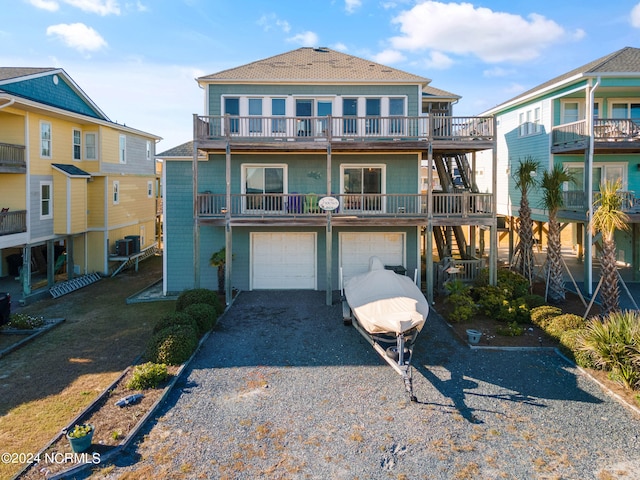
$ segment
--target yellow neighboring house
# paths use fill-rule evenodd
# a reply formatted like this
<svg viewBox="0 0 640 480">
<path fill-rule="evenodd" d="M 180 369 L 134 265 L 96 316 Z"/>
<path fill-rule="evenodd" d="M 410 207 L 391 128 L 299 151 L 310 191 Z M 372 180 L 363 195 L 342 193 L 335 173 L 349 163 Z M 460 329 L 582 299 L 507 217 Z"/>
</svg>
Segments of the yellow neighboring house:
<svg viewBox="0 0 640 480">
<path fill-rule="evenodd" d="M 161 137 L 112 122 L 63 69 L 53 68 L 0 68 L 0 280 L 21 281 L 22 300 L 26 302 L 35 296 L 46 294 L 55 283 L 91 274 L 109 275 L 127 260 L 156 247 L 156 208 L 157 178 L 155 170 L 155 144 Z"/>
</svg>

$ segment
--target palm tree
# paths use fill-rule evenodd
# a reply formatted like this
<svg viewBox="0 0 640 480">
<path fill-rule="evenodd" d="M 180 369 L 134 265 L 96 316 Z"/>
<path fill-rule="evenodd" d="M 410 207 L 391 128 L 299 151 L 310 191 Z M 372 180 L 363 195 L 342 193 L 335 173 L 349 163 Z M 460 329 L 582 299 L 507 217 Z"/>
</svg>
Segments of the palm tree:
<svg viewBox="0 0 640 480">
<path fill-rule="evenodd" d="M 529 281 L 530 285 L 533 283 L 533 273 L 534 261 L 533 246 L 534 242 L 533 237 L 533 223 L 528 198 L 528 194 L 531 189 L 536 186 L 537 182 L 532 174 L 539 168 L 539 163 L 529 156 L 520 161 L 514 175 L 516 187 L 520 190 L 521 194 L 518 230 L 519 241 L 514 253 L 515 261 L 513 266 L 516 271 L 524 276 Z"/>
<path fill-rule="evenodd" d="M 572 181 L 573 183 L 574 179 L 561 165 L 555 165 L 552 169 L 543 173 L 543 177 L 540 185 L 543 191 L 542 200 L 544 207 L 548 212 L 548 229 L 547 260 L 546 264 L 547 272 L 547 288 L 549 300 L 553 303 L 560 303 L 566 301 L 563 277 L 563 267 L 561 253 L 560 224 L 557 218 L 558 211 L 564 204 L 562 192 L 563 183 Z"/>
<path fill-rule="evenodd" d="M 213 253 L 210 258 L 209 262 L 211 267 L 217 267 L 218 291 L 219 294 L 224 294 L 225 290 L 225 277 L 226 255 L 226 250 L 224 247 L 219 250 Z"/>
<path fill-rule="evenodd" d="M 620 179 L 614 182 L 606 181 L 600 185 L 600 192 L 594 203 L 594 211 L 591 223 L 591 228 L 594 234 L 601 233 L 602 237 L 603 249 L 601 259 L 601 277 L 602 314 L 606 315 L 619 309 L 619 296 L 618 277 L 616 261 L 616 246 L 614 236 L 616 230 L 628 230 L 629 217 L 622 211 L 622 199 L 618 193 L 622 185 Z"/>
</svg>

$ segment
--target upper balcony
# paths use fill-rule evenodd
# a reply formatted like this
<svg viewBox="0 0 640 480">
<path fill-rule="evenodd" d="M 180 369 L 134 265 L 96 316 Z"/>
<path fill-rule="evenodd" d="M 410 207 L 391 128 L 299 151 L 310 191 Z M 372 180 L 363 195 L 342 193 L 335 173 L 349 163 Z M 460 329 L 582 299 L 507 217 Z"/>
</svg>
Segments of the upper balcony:
<svg viewBox="0 0 640 480">
<path fill-rule="evenodd" d="M 0 143 L 0 173 L 26 173 L 25 145 L 19 145 Z"/>
<path fill-rule="evenodd" d="M 563 200 L 564 206 L 561 213 L 563 218 L 572 218 L 582 220 L 586 219 L 586 213 L 589 208 L 587 200 L 587 194 L 582 190 L 563 191 Z M 621 210 L 628 215 L 635 219 L 636 216 L 640 217 L 640 199 L 636 197 L 635 192 L 631 191 L 618 191 L 621 198 Z M 593 192 L 592 205 L 599 199 L 600 192 Z"/>
<path fill-rule="evenodd" d="M 27 214 L 26 210 L 20 210 L 10 211 L 7 207 L 0 209 L 0 236 L 26 232 L 27 231 L 26 214 Z"/>
<path fill-rule="evenodd" d="M 431 218 L 434 224 L 446 225 L 471 224 L 485 224 L 493 218 L 493 194 L 463 191 L 458 193 L 434 192 L 431 196 L 424 194 L 336 194 L 330 195 L 338 200 L 338 206 L 332 213 L 332 224 L 373 223 L 419 225 L 426 223 L 427 218 Z M 323 195 L 313 193 L 303 194 L 296 193 L 284 194 L 230 194 L 230 209 L 226 208 L 228 204 L 226 194 L 200 193 L 198 197 L 198 215 L 201 222 L 213 224 L 224 224 L 228 215 L 232 224 L 294 224 L 325 225 L 327 212 L 320 208 L 319 201 Z"/>
<path fill-rule="evenodd" d="M 425 142 L 430 141 L 442 148 L 449 148 L 462 151 L 477 151 L 494 147 L 495 121 L 493 117 L 457 117 L 437 116 L 405 117 L 399 116 L 383 117 L 327 116 L 321 117 L 247 116 L 194 116 L 194 137 L 200 149 L 224 149 L 228 143 L 235 147 L 259 150 L 274 149 L 323 149 L 329 142 L 335 150 L 350 150 L 360 148 L 401 149 L 426 148 Z"/>
<path fill-rule="evenodd" d="M 595 153 L 627 153 L 640 152 L 640 119 L 594 119 L 593 129 L 594 149 Z M 589 147 L 590 134 L 586 120 L 579 121 L 556 126 L 552 130 L 552 153 L 581 153 Z"/>
</svg>

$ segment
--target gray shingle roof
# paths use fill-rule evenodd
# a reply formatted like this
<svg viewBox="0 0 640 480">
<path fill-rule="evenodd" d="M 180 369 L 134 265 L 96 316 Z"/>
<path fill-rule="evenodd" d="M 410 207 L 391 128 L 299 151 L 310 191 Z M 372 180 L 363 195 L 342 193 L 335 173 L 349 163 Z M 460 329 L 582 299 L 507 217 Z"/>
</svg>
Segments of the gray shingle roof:
<svg viewBox="0 0 640 480">
<path fill-rule="evenodd" d="M 91 174 L 81 169 L 74 165 L 52 163 L 52 167 L 71 177 L 90 177 Z"/>
<path fill-rule="evenodd" d="M 155 156 L 160 158 L 187 157 L 193 157 L 193 141 L 190 141 L 171 148 L 163 152 L 156 154 Z M 206 152 L 199 150 L 199 156 L 206 156 Z"/>
<path fill-rule="evenodd" d="M 0 67 L 0 81 L 12 79 L 41 73 L 45 72 L 59 70 L 56 68 L 39 68 L 17 67 Z"/>
<path fill-rule="evenodd" d="M 565 73 L 524 92 L 509 100 L 498 105 L 490 110 L 500 109 L 502 106 L 516 102 L 520 99 L 527 97 L 536 92 L 561 83 L 572 78 L 579 76 L 594 76 L 607 74 L 624 73 L 637 73 L 640 77 L 640 48 L 625 47 Z"/>
<path fill-rule="evenodd" d="M 429 83 L 430 79 L 412 74 L 371 61 L 326 48 L 318 48 L 305 47 L 257 61 L 241 66 L 198 78 L 200 83 L 221 82 L 231 82 L 244 81 L 265 83 L 272 82 L 289 83 L 314 81 L 315 82 L 352 83 L 356 82 L 377 83 L 417 83 L 425 85 Z"/>
</svg>

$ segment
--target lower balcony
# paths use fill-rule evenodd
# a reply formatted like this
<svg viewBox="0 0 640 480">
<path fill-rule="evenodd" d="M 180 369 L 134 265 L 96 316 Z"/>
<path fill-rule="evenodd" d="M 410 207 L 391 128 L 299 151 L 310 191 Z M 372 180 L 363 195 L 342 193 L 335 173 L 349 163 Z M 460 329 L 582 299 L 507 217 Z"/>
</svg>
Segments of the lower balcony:
<svg viewBox="0 0 640 480">
<path fill-rule="evenodd" d="M 27 230 L 26 216 L 27 212 L 26 210 L 20 210 L 12 211 L 3 209 L 0 212 L 0 236 L 21 233 L 26 232 Z"/>
<path fill-rule="evenodd" d="M 340 194 L 332 195 L 338 202 L 338 207 L 331 212 L 334 218 L 351 218 L 412 219 L 425 222 L 430 213 L 433 218 L 450 219 L 488 219 L 493 217 L 493 194 L 475 193 L 465 191 L 457 193 L 433 192 L 432 197 L 432 205 L 429 205 L 429 195 L 421 194 Z M 321 218 L 327 214 L 320 206 L 320 199 L 323 195 L 313 193 L 267 194 L 232 194 L 229 212 L 226 194 L 200 193 L 198 197 L 198 214 L 201 219 L 212 218 L 225 218 L 228 213 L 232 218 L 245 219 L 253 218 L 268 219 L 306 219 L 316 217 Z"/>
<path fill-rule="evenodd" d="M 2 143 L 0 141 L 0 173 L 26 173 L 25 145 L 18 145 Z"/>
</svg>

